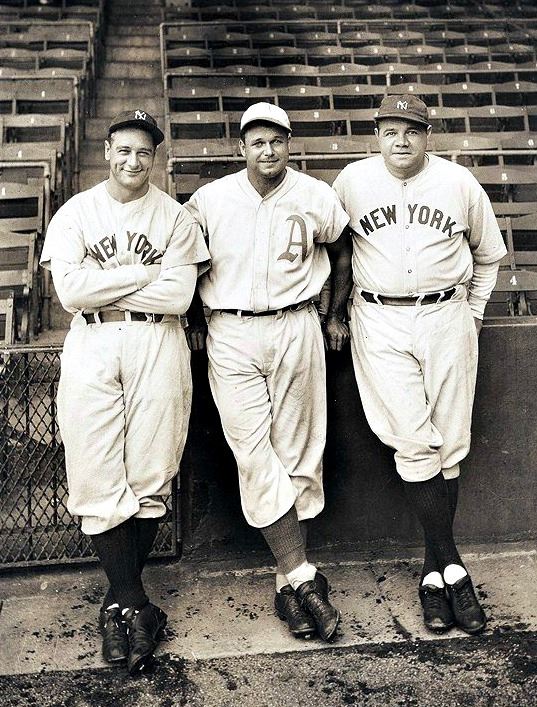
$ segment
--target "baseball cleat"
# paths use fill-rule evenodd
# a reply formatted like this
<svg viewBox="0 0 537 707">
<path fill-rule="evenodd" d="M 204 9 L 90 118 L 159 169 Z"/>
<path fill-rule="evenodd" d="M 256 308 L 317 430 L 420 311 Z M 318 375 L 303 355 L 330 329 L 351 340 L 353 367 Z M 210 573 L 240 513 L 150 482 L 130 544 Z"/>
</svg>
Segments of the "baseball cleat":
<svg viewBox="0 0 537 707">
<path fill-rule="evenodd" d="M 452 609 L 456 625 L 468 634 L 476 634 L 482 631 L 486 625 L 486 617 L 477 599 L 470 576 L 466 575 L 453 584 L 446 584 L 447 595 Z"/>
<path fill-rule="evenodd" d="M 427 629 L 439 633 L 446 631 L 454 626 L 455 622 L 451 608 L 446 595 L 445 589 L 432 585 L 427 584 L 419 586 L 419 596 L 422 606 L 424 623 Z"/>
<path fill-rule="evenodd" d="M 167 615 L 158 607 L 148 602 L 141 610 L 129 609 L 123 617 L 127 630 L 129 645 L 128 670 L 130 674 L 134 675 L 150 668 L 154 661 L 154 651 L 159 642 L 161 633 L 167 622 Z"/>
<path fill-rule="evenodd" d="M 297 638 L 301 638 L 308 639 L 314 636 L 316 632 L 316 626 L 312 617 L 301 607 L 293 589 L 290 585 L 285 585 L 275 596 L 274 603 L 275 609 L 279 618 L 283 621 L 287 622 L 290 633 Z"/>
<path fill-rule="evenodd" d="M 109 663 L 117 663 L 127 660 L 129 651 L 129 645 L 126 627 L 123 621 L 119 607 L 107 609 L 103 607 L 100 611 L 99 618 L 99 626 L 101 634 L 103 638 L 102 645 L 102 654 L 105 661 Z"/>
</svg>

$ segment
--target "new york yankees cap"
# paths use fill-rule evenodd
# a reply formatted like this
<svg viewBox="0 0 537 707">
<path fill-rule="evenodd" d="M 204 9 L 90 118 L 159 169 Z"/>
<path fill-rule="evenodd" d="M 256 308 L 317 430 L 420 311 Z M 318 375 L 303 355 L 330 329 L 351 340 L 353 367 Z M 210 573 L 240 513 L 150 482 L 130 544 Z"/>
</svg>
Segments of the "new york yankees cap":
<svg viewBox="0 0 537 707">
<path fill-rule="evenodd" d="M 111 122 L 108 129 L 108 138 L 116 130 L 123 128 L 131 127 L 147 131 L 152 135 L 155 145 L 160 144 L 164 139 L 164 135 L 159 128 L 155 119 L 150 114 L 143 110 L 138 109 L 128 111 L 124 111 L 115 116 Z"/>
<path fill-rule="evenodd" d="M 426 104 L 416 96 L 411 94 L 402 94 L 400 95 L 393 95 L 385 96 L 382 101 L 379 108 L 374 117 L 375 121 L 385 118 L 398 118 L 421 124 L 428 126 L 430 122 L 428 118 L 428 110 Z"/>
<path fill-rule="evenodd" d="M 291 129 L 289 118 L 286 112 L 281 108 L 273 104 L 266 102 L 259 102 L 249 106 L 247 110 L 243 113 L 240 123 L 240 131 L 242 132 L 247 125 L 255 121 L 262 121 L 272 123 L 280 126 L 284 128 L 290 133 Z"/>
</svg>

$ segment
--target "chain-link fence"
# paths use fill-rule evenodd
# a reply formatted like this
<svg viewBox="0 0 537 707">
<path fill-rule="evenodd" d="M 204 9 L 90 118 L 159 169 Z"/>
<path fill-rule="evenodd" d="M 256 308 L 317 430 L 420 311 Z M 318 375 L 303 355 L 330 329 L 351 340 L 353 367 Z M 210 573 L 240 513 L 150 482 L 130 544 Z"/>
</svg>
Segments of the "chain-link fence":
<svg viewBox="0 0 537 707">
<path fill-rule="evenodd" d="M 88 537 L 80 532 L 78 520 L 67 512 L 67 487 L 63 449 L 56 421 L 55 400 L 59 376 L 61 347 L 17 347 L 0 349 L 0 568 L 23 566 L 61 564 L 95 559 Z M 177 553 L 176 489 L 167 500 L 168 512 L 160 526 L 152 556 L 173 556 Z"/>
</svg>

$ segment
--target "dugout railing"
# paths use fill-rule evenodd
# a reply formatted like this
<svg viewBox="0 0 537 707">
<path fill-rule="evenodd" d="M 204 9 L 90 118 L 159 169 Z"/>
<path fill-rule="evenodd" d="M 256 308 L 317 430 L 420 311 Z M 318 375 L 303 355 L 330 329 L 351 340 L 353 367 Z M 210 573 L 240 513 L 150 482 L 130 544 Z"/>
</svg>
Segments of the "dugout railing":
<svg viewBox="0 0 537 707">
<path fill-rule="evenodd" d="M 70 515 L 67 509 L 67 486 L 63 448 L 56 420 L 56 397 L 59 378 L 61 346 L 14 346 L 0 348 L 0 569 L 88 562 L 96 560 L 89 538 L 80 532 L 78 520 Z M 154 557 L 175 557 L 178 552 L 178 511 L 176 488 L 167 500 L 168 512 L 161 524 L 152 555 Z"/>
</svg>

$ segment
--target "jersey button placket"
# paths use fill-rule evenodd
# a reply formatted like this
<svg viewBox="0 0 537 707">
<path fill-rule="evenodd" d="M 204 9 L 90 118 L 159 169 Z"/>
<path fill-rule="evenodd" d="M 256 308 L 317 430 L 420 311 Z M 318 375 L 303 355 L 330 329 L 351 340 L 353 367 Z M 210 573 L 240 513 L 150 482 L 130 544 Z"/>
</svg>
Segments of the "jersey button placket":
<svg viewBox="0 0 537 707">
<path fill-rule="evenodd" d="M 403 269 L 404 291 L 407 295 L 416 292 L 417 282 L 417 276 L 415 255 L 416 251 L 415 244 L 415 232 L 410 221 L 410 211 L 408 207 L 408 182 L 404 181 L 402 185 L 404 222 L 403 237 Z"/>
<path fill-rule="evenodd" d="M 263 200 L 258 207 L 256 219 L 254 254 L 254 262 L 252 302 L 253 309 L 256 311 L 261 311 L 269 309 L 268 276 L 270 245 L 270 208 Z"/>
</svg>

